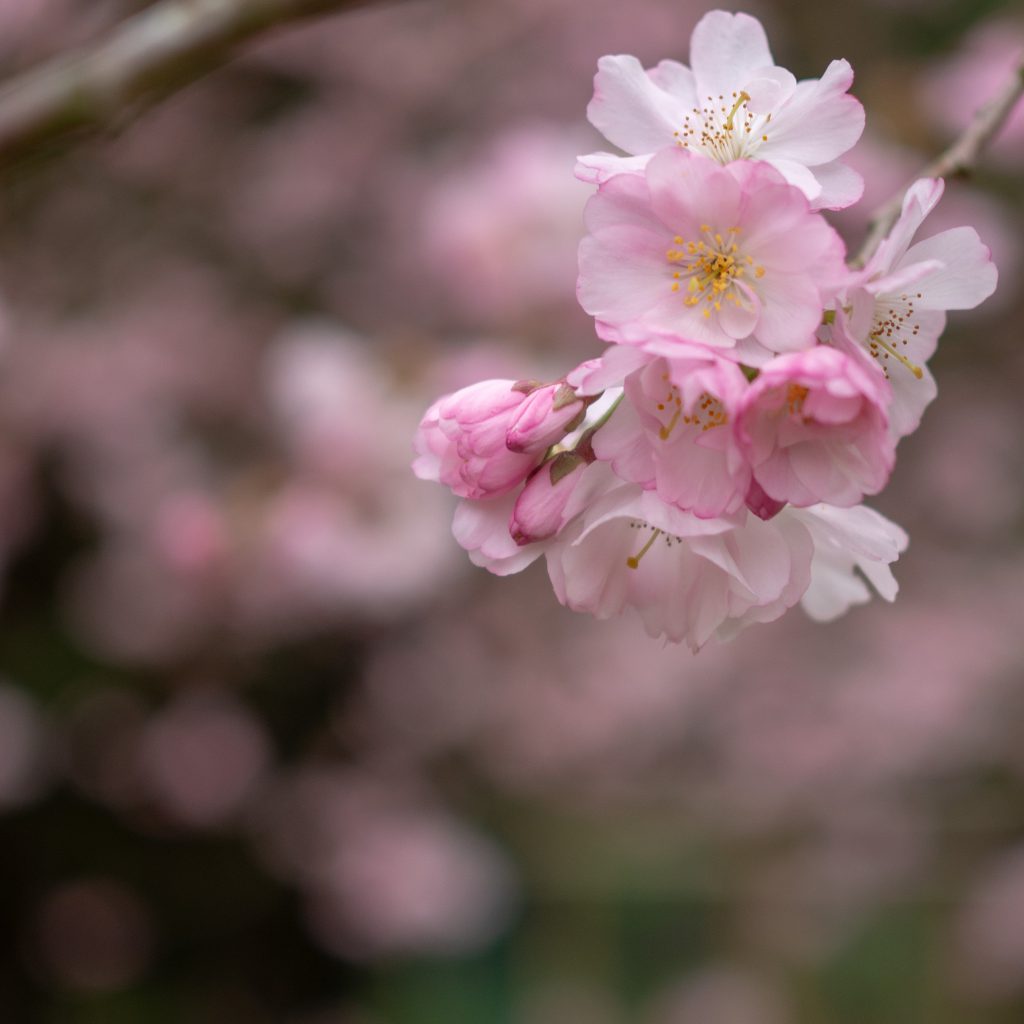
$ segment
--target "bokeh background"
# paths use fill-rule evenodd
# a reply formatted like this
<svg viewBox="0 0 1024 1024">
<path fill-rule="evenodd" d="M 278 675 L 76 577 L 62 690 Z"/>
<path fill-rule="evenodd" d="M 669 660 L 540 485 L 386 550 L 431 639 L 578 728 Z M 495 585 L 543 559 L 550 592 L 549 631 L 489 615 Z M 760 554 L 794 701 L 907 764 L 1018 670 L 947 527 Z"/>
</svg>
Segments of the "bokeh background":
<svg viewBox="0 0 1024 1024">
<path fill-rule="evenodd" d="M 1020 339 L 1024 116 L 1016 117 L 970 183 L 951 186 L 932 227 L 973 223 L 995 252 L 1002 286 L 982 310 L 954 316 L 934 365 L 941 391 L 876 506 L 911 531 L 897 603 L 857 609 L 834 626 L 811 625 L 799 611 L 697 656 L 648 640 L 634 620 L 599 623 L 559 608 L 540 566 L 506 581 L 472 569 L 449 535 L 451 499 L 409 473 L 411 432 L 434 396 L 486 376 L 554 377 L 600 348 L 572 293 L 585 188 L 572 178 L 573 156 L 598 147 L 584 114 L 597 57 L 609 52 L 684 59 L 699 0 L 411 0 L 326 19 L 277 35 L 144 117 L 82 146 L 53 148 L 0 171 L 0 1021 L 72 1024 L 434 1024 L 1008 1024 L 1024 1019 L 1024 364 Z M 837 219 L 855 246 L 870 212 L 946 143 L 1001 84 L 1024 45 L 1023 12 L 992 0 L 834 0 L 748 5 L 767 25 L 777 60 L 808 78 L 842 55 L 854 63 L 869 130 L 851 158 L 869 181 L 866 201 Z M 102 35 L 139 4 L 109 0 L 2 0 L 0 74 Z"/>
</svg>

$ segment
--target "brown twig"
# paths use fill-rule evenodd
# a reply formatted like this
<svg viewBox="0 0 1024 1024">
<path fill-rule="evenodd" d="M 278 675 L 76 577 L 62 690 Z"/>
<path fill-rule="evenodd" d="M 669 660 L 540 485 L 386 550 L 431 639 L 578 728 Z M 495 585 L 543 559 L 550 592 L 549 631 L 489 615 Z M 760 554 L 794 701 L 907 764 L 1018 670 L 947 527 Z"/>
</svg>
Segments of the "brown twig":
<svg viewBox="0 0 1024 1024">
<path fill-rule="evenodd" d="M 968 175 L 974 168 L 982 152 L 1001 130 L 1024 92 L 1024 58 L 1022 58 L 1000 93 L 978 110 L 960 137 L 945 151 L 923 169 L 915 178 L 943 178 Z M 854 265 L 863 266 L 878 247 L 900 215 L 903 199 L 910 182 L 877 210 L 871 220 L 866 240 L 854 260 Z"/>
<path fill-rule="evenodd" d="M 118 26 L 109 36 L 91 48 L 52 59 L 0 86 L 0 162 L 5 163 L 43 144 L 78 134 L 87 134 L 155 104 L 232 57 L 240 44 L 278 27 L 320 14 L 361 6 L 372 0 L 162 0 Z"/>
</svg>

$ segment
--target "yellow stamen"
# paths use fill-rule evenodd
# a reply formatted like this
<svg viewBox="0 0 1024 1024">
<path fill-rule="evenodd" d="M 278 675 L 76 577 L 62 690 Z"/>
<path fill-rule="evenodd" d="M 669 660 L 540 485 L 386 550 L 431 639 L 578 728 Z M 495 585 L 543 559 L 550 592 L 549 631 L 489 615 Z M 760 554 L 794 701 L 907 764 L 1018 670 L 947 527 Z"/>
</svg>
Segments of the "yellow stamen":
<svg viewBox="0 0 1024 1024">
<path fill-rule="evenodd" d="M 667 440 L 678 422 L 681 415 L 681 408 L 677 407 L 668 425 L 663 425 L 659 431 L 659 436 L 662 441 Z"/>
<path fill-rule="evenodd" d="M 881 337 L 881 332 L 873 332 L 870 336 L 873 343 L 882 347 L 899 362 L 905 366 L 919 381 L 923 376 L 923 370 L 900 353 Z"/>
</svg>

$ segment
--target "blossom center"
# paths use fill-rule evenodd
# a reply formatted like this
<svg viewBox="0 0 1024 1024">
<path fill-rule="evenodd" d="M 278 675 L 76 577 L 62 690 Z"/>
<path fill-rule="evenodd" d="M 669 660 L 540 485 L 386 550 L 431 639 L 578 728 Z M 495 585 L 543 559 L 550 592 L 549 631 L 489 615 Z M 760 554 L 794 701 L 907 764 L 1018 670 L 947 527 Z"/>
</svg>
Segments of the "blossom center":
<svg viewBox="0 0 1024 1024">
<path fill-rule="evenodd" d="M 874 319 L 868 339 L 868 346 L 870 353 L 882 367 L 886 377 L 890 377 L 888 361 L 892 358 L 900 363 L 919 380 L 924 374 L 921 368 L 909 360 L 899 349 L 908 345 L 908 340 L 919 335 L 920 325 L 915 322 L 914 298 L 921 298 L 921 292 L 914 297 L 903 294 L 884 303 L 876 302 Z"/>
<path fill-rule="evenodd" d="M 733 91 L 728 98 L 721 94 L 716 98 L 708 95 L 700 107 L 694 107 L 685 115 L 682 127 L 673 133 L 677 146 L 701 152 L 723 164 L 736 160 L 750 158 L 763 142 L 768 140 L 767 128 L 772 114 L 756 115 L 746 107 L 750 97 L 745 91 Z"/>
<path fill-rule="evenodd" d="M 670 420 L 659 428 L 659 436 L 662 441 L 668 440 L 675 428 L 681 423 L 685 426 L 693 426 L 704 432 L 728 424 L 729 420 L 728 414 L 719 400 L 708 392 L 703 392 L 690 413 L 683 413 L 682 401 L 678 388 L 671 384 L 669 390 L 663 401 L 657 403 L 656 408 L 659 413 L 670 412 Z M 669 378 L 667 374 L 662 374 L 662 380 L 668 382 Z"/>
<path fill-rule="evenodd" d="M 702 235 L 693 240 L 685 240 L 680 234 L 673 237 L 673 247 L 666 251 L 666 260 L 673 269 L 671 291 L 680 292 L 685 285 L 684 306 L 691 307 L 704 306 L 702 313 L 705 318 L 710 318 L 712 310 L 720 313 L 723 300 L 742 307 L 745 297 L 742 290 L 746 279 L 763 277 L 765 268 L 756 264 L 752 257 L 743 255 L 736 240 L 742 230 L 738 227 L 730 227 L 725 235 L 704 224 L 699 227 Z"/>
<path fill-rule="evenodd" d="M 803 409 L 804 403 L 809 393 L 809 389 L 801 385 L 792 383 L 788 385 L 786 397 L 786 404 L 790 415 L 802 417 L 806 420 L 807 418 L 803 416 Z"/>
</svg>

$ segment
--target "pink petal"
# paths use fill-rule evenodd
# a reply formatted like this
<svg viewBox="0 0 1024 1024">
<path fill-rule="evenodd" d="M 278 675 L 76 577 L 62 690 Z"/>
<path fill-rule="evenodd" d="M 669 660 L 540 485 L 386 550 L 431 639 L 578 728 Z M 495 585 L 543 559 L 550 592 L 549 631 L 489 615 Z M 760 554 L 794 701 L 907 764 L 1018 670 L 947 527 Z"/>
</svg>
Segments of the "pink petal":
<svg viewBox="0 0 1024 1024">
<path fill-rule="evenodd" d="M 707 223 L 715 230 L 724 231 L 738 223 L 741 197 L 740 186 L 732 174 L 707 156 L 681 149 L 668 149 L 656 154 L 647 166 L 646 175 L 652 209 L 666 226 L 688 240 L 700 238 L 700 226 Z"/>
<path fill-rule="evenodd" d="M 665 240 L 646 232 L 624 227 L 606 229 L 598 235 L 586 235 L 580 243 L 579 254 L 580 273 L 577 292 L 578 299 L 585 311 L 594 316 L 616 322 L 633 320 L 643 316 L 647 319 L 672 298 L 669 268 L 664 258 Z"/>
<path fill-rule="evenodd" d="M 799 275 L 768 272 L 759 284 L 762 301 L 761 316 L 753 336 L 763 345 L 774 352 L 791 352 L 809 348 L 816 344 L 816 331 L 820 323 L 822 310 L 820 294 L 812 279 Z"/>
</svg>

